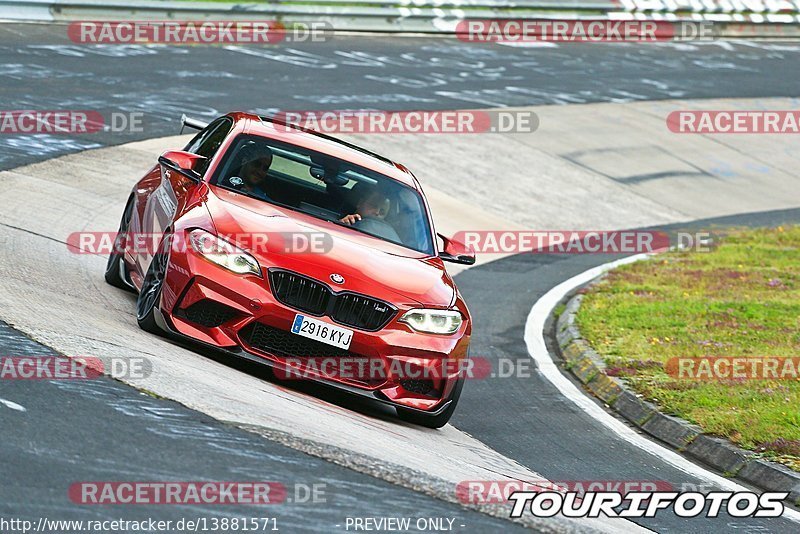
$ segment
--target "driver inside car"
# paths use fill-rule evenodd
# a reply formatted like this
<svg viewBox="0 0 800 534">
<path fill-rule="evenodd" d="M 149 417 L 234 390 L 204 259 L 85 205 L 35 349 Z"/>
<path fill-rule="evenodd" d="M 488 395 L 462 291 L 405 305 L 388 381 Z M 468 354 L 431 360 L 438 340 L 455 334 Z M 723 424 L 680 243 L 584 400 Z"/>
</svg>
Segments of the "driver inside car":
<svg viewBox="0 0 800 534">
<path fill-rule="evenodd" d="M 366 217 L 380 220 L 384 220 L 389 212 L 389 206 L 390 202 L 388 196 L 382 192 L 375 186 L 368 186 L 357 203 L 355 213 L 346 215 L 341 218 L 340 222 L 348 225 L 352 225 Z"/>
<path fill-rule="evenodd" d="M 273 157 L 272 152 L 268 147 L 254 143 L 243 146 L 240 152 L 239 156 L 241 163 L 238 174 L 230 177 L 228 180 L 238 191 L 263 200 L 271 200 L 270 196 L 265 189 L 267 183 L 268 171 L 272 163 Z"/>
</svg>

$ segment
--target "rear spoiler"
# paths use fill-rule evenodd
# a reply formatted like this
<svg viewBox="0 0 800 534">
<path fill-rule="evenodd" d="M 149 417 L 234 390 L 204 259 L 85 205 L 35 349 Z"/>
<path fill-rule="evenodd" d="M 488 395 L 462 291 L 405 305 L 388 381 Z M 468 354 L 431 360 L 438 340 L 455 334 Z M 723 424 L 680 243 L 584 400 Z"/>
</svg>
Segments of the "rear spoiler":
<svg viewBox="0 0 800 534">
<path fill-rule="evenodd" d="M 181 120 L 181 129 L 180 133 L 182 134 L 185 127 L 187 127 L 196 130 L 201 130 L 205 129 L 209 124 L 196 119 L 191 118 L 182 113 Z"/>
</svg>

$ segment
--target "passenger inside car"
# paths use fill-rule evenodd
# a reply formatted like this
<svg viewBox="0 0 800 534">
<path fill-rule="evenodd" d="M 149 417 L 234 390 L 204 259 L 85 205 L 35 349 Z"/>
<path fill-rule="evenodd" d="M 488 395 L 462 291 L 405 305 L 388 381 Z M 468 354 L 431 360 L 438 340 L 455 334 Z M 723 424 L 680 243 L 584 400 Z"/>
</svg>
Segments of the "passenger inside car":
<svg viewBox="0 0 800 534">
<path fill-rule="evenodd" d="M 422 196 L 413 189 L 374 171 L 277 141 L 267 141 L 243 134 L 230 149 L 228 158 L 223 159 L 212 180 L 211 184 L 324 220 L 338 223 L 364 233 L 415 250 L 430 253 L 435 250 Z"/>
<path fill-rule="evenodd" d="M 272 151 L 264 145 L 253 143 L 242 147 L 239 154 L 239 170 L 227 179 L 231 186 L 242 193 L 264 200 L 271 200 L 271 195 L 267 194 L 268 180 L 268 172 L 273 160 Z"/>
</svg>

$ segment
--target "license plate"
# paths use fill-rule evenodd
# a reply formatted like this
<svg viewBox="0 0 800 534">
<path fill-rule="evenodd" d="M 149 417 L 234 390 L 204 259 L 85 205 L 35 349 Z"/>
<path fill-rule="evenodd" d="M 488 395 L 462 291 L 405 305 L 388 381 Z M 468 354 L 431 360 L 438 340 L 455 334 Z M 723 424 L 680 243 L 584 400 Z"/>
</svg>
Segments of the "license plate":
<svg viewBox="0 0 800 534">
<path fill-rule="evenodd" d="M 315 340 L 337 347 L 344 349 L 348 349 L 352 340 L 353 331 L 348 329 L 342 328 L 326 322 L 299 314 L 297 314 L 292 325 L 291 332 L 298 335 Z"/>
</svg>

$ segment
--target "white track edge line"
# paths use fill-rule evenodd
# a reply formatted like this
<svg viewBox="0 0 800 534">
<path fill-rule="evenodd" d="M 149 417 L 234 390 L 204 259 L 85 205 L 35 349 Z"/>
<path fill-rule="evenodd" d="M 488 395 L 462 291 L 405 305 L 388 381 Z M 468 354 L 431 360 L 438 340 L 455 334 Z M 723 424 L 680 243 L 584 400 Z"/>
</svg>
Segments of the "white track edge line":
<svg viewBox="0 0 800 534">
<path fill-rule="evenodd" d="M 726 491 L 749 491 L 749 489 L 732 480 L 713 473 L 675 452 L 637 433 L 629 426 L 607 412 L 591 399 L 573 383 L 565 377 L 550 356 L 545 342 L 544 333 L 545 324 L 554 309 L 568 293 L 613 268 L 645 259 L 652 254 L 637 254 L 595 267 L 574 276 L 551 289 L 534 304 L 526 320 L 524 338 L 529 355 L 536 363 L 542 375 L 566 397 L 595 420 L 605 426 L 627 442 L 669 464 L 677 469 L 702 480 L 717 485 Z M 800 523 L 800 513 L 787 507 L 782 516 L 796 523 Z"/>
</svg>

